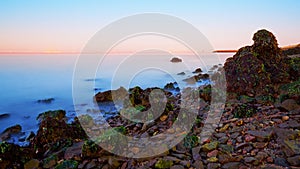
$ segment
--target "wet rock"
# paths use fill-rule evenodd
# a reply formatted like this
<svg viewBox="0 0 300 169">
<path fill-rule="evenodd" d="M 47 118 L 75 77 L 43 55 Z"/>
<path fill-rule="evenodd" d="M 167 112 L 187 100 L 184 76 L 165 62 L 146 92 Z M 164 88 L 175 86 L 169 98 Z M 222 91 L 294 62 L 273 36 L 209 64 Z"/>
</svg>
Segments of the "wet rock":
<svg viewBox="0 0 300 169">
<path fill-rule="evenodd" d="M 9 127 L 3 131 L 0 135 L 0 141 L 5 141 L 10 139 L 12 135 L 17 134 L 21 132 L 22 128 L 20 125 L 17 125 Z"/>
<path fill-rule="evenodd" d="M 274 164 L 284 167 L 289 167 L 289 165 L 286 159 L 278 157 L 274 159 Z"/>
<path fill-rule="evenodd" d="M 288 161 L 290 165 L 294 166 L 298 166 L 299 168 L 300 164 L 300 155 L 296 156 L 287 158 L 287 162 Z"/>
<path fill-rule="evenodd" d="M 170 62 L 175 63 L 182 62 L 182 59 L 175 57 L 173 57 L 170 61 Z"/>
</svg>

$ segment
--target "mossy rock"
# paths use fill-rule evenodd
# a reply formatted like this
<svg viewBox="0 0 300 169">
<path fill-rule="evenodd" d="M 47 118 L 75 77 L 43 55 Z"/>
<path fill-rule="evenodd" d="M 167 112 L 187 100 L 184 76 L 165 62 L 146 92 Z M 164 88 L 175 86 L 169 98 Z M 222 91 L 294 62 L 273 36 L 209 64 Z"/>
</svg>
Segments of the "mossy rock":
<svg viewBox="0 0 300 169">
<path fill-rule="evenodd" d="M 98 153 L 101 149 L 101 147 L 93 141 L 89 140 L 88 140 L 86 141 L 85 141 L 82 147 L 82 156 L 86 158 L 87 157 L 91 158 L 98 157 L 99 157 L 99 153 Z"/>
<path fill-rule="evenodd" d="M 160 159 L 156 162 L 155 167 L 155 168 L 160 169 L 165 169 L 169 168 L 173 166 L 173 161 L 161 159 Z"/>
<path fill-rule="evenodd" d="M 252 105 L 244 104 L 240 104 L 236 106 L 233 111 L 233 114 L 235 118 L 239 118 L 252 117 L 256 112 L 256 108 Z"/>
<path fill-rule="evenodd" d="M 188 149 L 196 147 L 198 145 L 199 141 L 198 137 L 195 135 L 188 135 L 184 138 L 183 143 L 183 144 L 186 148 L 190 148 Z"/>
</svg>

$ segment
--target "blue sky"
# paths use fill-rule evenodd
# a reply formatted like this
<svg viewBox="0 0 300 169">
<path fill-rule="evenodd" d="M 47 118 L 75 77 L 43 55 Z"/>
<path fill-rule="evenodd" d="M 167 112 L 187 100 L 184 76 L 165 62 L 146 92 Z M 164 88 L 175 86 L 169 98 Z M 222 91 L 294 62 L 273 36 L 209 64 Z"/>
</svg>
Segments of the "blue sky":
<svg viewBox="0 0 300 169">
<path fill-rule="evenodd" d="M 183 19 L 197 27 L 209 40 L 215 49 L 235 49 L 252 43 L 251 39 L 254 32 L 261 28 L 265 28 L 273 32 L 277 38 L 281 46 L 286 45 L 300 43 L 300 35 L 299 31 L 300 25 L 300 1 L 296 0 L 259 0 L 245 1 L 235 0 L 223 1 L 219 0 L 201 1 L 181 1 L 171 0 L 157 1 L 159 0 L 145 1 L 128 0 L 126 1 L 100 1 L 92 0 L 88 1 L 70 0 L 46 0 L 42 1 L 34 0 L 2 0 L 0 3 L 0 51 L 50 51 L 54 50 L 65 51 L 80 51 L 91 36 L 96 32 L 106 25 L 120 18 L 138 13 L 153 12 L 172 15 Z"/>
</svg>

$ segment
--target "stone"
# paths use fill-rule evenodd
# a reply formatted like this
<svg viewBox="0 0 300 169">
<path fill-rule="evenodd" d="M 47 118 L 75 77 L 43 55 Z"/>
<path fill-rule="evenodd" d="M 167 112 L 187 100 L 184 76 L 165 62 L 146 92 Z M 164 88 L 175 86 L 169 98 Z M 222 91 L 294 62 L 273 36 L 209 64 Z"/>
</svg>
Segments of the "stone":
<svg viewBox="0 0 300 169">
<path fill-rule="evenodd" d="M 218 150 L 214 150 L 212 151 L 207 153 L 207 157 L 210 157 L 208 158 L 212 157 L 216 157 L 217 156 L 219 151 Z"/>
<path fill-rule="evenodd" d="M 52 103 L 55 99 L 53 98 L 45 98 L 47 99 L 43 99 L 37 100 L 37 103 L 41 103 L 48 104 Z"/>
<path fill-rule="evenodd" d="M 202 161 L 198 160 L 196 161 L 191 165 L 195 168 L 198 169 L 204 169 L 204 166 Z"/>
<path fill-rule="evenodd" d="M 287 158 L 288 163 L 293 166 L 298 166 L 299 168 L 300 164 L 300 155 L 298 155 L 296 156 Z"/>
<path fill-rule="evenodd" d="M 170 168 L 171 169 L 184 169 L 184 167 L 180 165 L 175 165 Z"/>
<path fill-rule="evenodd" d="M 246 135 L 245 138 L 246 143 L 247 142 L 251 142 L 255 140 L 255 137 L 250 135 Z"/>
<path fill-rule="evenodd" d="M 292 111 L 300 108 L 300 104 L 299 106 L 296 101 L 293 99 L 288 99 L 286 100 L 281 103 L 281 107 L 282 107 L 287 110 L 290 111 Z"/>
<path fill-rule="evenodd" d="M 25 163 L 24 165 L 24 169 L 38 169 L 40 162 L 39 160 L 35 159 L 31 159 L 31 160 Z"/>
<path fill-rule="evenodd" d="M 200 160 L 201 158 L 200 153 L 199 155 L 201 147 L 202 146 L 199 146 L 192 148 L 192 155 L 194 160 L 197 161 L 195 160 Z"/>
<path fill-rule="evenodd" d="M 216 157 L 211 157 L 207 159 L 208 162 L 213 163 L 218 162 L 218 158 Z"/>
<path fill-rule="evenodd" d="M 253 144 L 254 147 L 258 149 L 262 149 L 266 147 L 268 144 L 268 142 L 264 143 L 265 142 L 257 142 Z"/>
<path fill-rule="evenodd" d="M 176 75 L 185 75 L 185 72 L 181 72 Z"/>
<path fill-rule="evenodd" d="M 72 145 L 72 146 L 67 148 L 64 155 L 64 158 L 68 160 L 73 158 L 78 159 L 79 159 L 82 153 L 82 147 L 84 143 L 85 142 L 79 142 Z"/>
<path fill-rule="evenodd" d="M 78 162 L 74 160 L 66 160 L 58 164 L 55 168 L 56 169 L 77 169 L 78 165 Z"/>
<path fill-rule="evenodd" d="M 155 168 L 159 169 L 163 169 L 172 167 L 173 165 L 173 161 L 166 160 L 160 159 L 155 163 Z"/>
<path fill-rule="evenodd" d="M 54 167 L 57 163 L 58 158 L 57 157 L 56 155 L 51 155 L 51 156 L 46 158 L 46 159 L 43 160 L 43 168 L 50 168 Z"/>
<path fill-rule="evenodd" d="M 285 154 L 285 155 L 289 157 L 300 154 L 300 141 L 298 140 L 284 140 L 282 150 Z"/>
<path fill-rule="evenodd" d="M 255 157 L 257 159 L 260 161 L 268 157 L 268 154 L 262 151 L 259 151 Z"/>
<path fill-rule="evenodd" d="M 268 141 L 270 140 L 273 134 L 273 131 L 259 131 L 251 130 L 246 133 L 253 135 L 251 136 L 255 136 L 257 141 L 261 142 Z"/>
<path fill-rule="evenodd" d="M 128 94 L 127 90 L 123 87 L 118 88 L 120 89 L 115 90 L 111 90 L 103 92 L 100 92 L 95 95 L 95 98 L 96 102 L 109 102 L 113 101 L 113 97 L 112 99 L 113 96 L 117 98 L 114 98 L 116 100 L 120 99 L 124 99 Z"/>
<path fill-rule="evenodd" d="M 289 167 L 289 165 L 286 159 L 278 157 L 274 159 L 274 164 L 284 167 Z"/>
<path fill-rule="evenodd" d="M 214 142 L 207 143 L 202 146 L 202 150 L 206 152 L 212 151 L 213 150 L 217 148 L 219 144 L 219 142 L 217 141 L 212 141 Z"/>
<path fill-rule="evenodd" d="M 217 169 L 221 167 L 221 164 L 217 163 L 209 163 L 207 166 L 208 169 Z"/>
<path fill-rule="evenodd" d="M 255 161 L 257 159 L 253 157 L 245 157 L 244 160 L 246 163 L 251 163 Z"/>
<path fill-rule="evenodd" d="M 236 169 L 240 167 L 241 163 L 239 162 L 231 162 L 224 164 L 222 167 L 222 169 Z"/>
</svg>

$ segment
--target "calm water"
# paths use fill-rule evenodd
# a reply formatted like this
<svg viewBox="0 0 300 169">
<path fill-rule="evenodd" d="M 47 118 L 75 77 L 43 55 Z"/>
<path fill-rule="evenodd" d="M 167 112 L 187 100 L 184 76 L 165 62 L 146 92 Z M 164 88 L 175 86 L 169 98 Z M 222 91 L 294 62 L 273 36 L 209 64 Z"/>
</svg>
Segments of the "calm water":
<svg viewBox="0 0 300 169">
<path fill-rule="evenodd" d="M 170 63 L 170 57 L 150 56 L 138 58 L 136 55 L 133 61 L 123 56 L 112 56 L 106 57 L 100 65 L 95 77 L 84 77 L 81 82 L 83 87 L 80 91 L 82 94 L 82 105 L 73 105 L 72 94 L 72 82 L 73 72 L 77 56 L 75 55 L 0 55 L 0 114 L 8 113 L 10 117 L 0 119 L 0 132 L 10 126 L 17 124 L 21 125 L 26 136 L 31 131 L 37 132 L 38 123 L 35 119 L 39 113 L 49 110 L 63 109 L 67 111 L 69 117 L 76 116 L 75 109 L 85 113 L 87 107 L 84 106 L 91 101 L 91 98 L 85 98 L 87 92 L 93 94 L 96 92 L 107 90 L 119 86 L 130 87 L 139 86 L 143 88 L 156 86 L 163 87 L 166 83 L 181 80 L 191 75 L 191 71 L 200 66 L 205 72 L 212 66 L 218 64 L 223 64 L 227 57 L 232 56 L 232 54 L 218 54 L 218 60 L 207 55 L 203 57 L 202 62 L 199 58 L 192 56 L 179 56 L 185 61 L 182 63 Z M 127 75 L 126 73 L 136 71 L 132 68 L 141 63 L 152 63 L 158 63 L 162 66 L 166 67 L 168 71 L 152 68 L 146 69 L 139 71 L 134 74 Z M 49 104 L 37 103 L 38 99 L 54 98 L 55 100 Z M 183 71 L 187 73 L 184 77 L 176 74 Z M 90 85 L 84 85 L 93 83 L 93 88 L 90 88 Z M 111 87 L 111 81 L 115 83 Z M 113 81 L 112 78 L 118 79 Z"/>
</svg>

